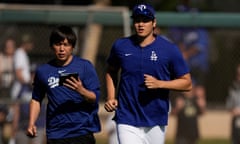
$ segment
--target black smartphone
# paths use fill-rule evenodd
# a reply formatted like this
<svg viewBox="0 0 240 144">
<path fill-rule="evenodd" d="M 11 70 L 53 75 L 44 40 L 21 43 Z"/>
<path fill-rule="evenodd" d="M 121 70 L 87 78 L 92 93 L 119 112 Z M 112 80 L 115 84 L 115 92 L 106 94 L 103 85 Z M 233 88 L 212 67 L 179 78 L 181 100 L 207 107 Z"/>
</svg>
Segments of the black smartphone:
<svg viewBox="0 0 240 144">
<path fill-rule="evenodd" d="M 63 85 L 64 82 L 66 82 L 66 79 L 70 79 L 70 77 L 74 77 L 77 81 L 79 75 L 77 74 L 79 73 L 61 73 L 60 76 L 59 85 Z"/>
</svg>

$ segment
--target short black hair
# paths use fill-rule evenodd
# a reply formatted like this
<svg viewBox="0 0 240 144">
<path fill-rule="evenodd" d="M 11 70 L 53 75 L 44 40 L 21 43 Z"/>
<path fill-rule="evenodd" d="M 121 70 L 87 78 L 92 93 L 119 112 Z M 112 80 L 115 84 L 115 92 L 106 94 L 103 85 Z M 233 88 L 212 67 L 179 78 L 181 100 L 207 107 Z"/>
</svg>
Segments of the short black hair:
<svg viewBox="0 0 240 144">
<path fill-rule="evenodd" d="M 76 41 L 77 40 L 76 35 L 72 28 L 68 26 L 64 25 L 62 25 L 57 27 L 51 32 L 51 33 L 49 41 L 50 41 L 50 47 L 54 46 L 53 45 L 62 41 L 65 39 L 67 39 L 70 45 L 71 43 L 72 47 L 75 47 Z"/>
</svg>

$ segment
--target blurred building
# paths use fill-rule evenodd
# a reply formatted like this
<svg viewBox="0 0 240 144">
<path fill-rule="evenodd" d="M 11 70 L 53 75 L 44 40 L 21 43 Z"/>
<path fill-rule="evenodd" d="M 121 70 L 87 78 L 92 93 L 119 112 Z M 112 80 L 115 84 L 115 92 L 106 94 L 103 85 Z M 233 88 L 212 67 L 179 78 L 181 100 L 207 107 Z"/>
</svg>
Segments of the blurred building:
<svg viewBox="0 0 240 144">
<path fill-rule="evenodd" d="M 93 4 L 94 0 L 2 0 L 1 3 L 10 3 L 14 4 L 12 3 L 17 4 L 18 2 L 18 4 L 22 3 L 20 4 L 41 4 L 45 5 L 52 4 L 67 5 L 88 5 Z"/>
</svg>

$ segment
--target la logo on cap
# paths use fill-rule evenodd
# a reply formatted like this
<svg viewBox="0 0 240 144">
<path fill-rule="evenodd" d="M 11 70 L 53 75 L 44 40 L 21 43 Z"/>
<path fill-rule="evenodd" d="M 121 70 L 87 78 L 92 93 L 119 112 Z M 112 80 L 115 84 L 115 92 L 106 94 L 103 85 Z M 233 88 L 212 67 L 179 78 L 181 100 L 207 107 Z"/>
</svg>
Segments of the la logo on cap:
<svg viewBox="0 0 240 144">
<path fill-rule="evenodd" d="M 145 8 L 146 10 L 146 5 L 142 5 L 144 4 L 140 5 L 139 4 L 138 9 L 140 9 L 142 12 Z"/>
</svg>

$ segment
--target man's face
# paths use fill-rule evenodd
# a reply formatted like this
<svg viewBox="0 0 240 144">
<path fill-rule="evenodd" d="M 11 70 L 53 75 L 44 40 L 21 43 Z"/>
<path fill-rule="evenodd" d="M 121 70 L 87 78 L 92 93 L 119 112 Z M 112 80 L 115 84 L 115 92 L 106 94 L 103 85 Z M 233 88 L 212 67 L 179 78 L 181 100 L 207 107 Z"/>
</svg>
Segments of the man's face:
<svg viewBox="0 0 240 144">
<path fill-rule="evenodd" d="M 133 21 L 135 30 L 138 36 L 145 37 L 153 33 L 153 29 L 156 25 L 156 23 L 155 19 L 153 20 L 145 16 L 138 16 L 134 18 Z"/>
<path fill-rule="evenodd" d="M 53 44 L 52 48 L 54 52 L 57 59 L 58 60 L 64 63 L 64 64 L 68 64 L 71 60 L 72 57 L 73 47 L 68 41 L 69 40 L 65 39 L 64 40 L 58 43 Z"/>
</svg>

